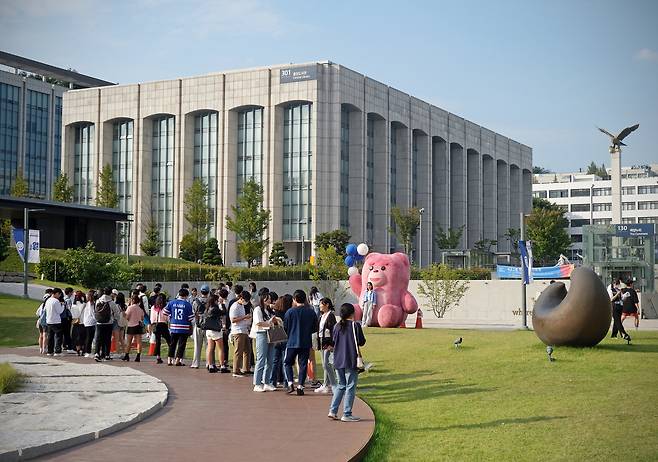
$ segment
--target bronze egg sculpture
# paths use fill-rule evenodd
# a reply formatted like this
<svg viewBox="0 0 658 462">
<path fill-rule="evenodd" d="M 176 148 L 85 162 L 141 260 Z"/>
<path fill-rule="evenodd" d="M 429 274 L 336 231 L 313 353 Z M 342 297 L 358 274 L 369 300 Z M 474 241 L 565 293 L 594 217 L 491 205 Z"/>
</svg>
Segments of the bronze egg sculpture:
<svg viewBox="0 0 658 462">
<path fill-rule="evenodd" d="M 599 277 L 589 268 L 581 267 L 574 270 L 571 275 L 571 282 L 569 291 L 567 291 L 564 283 L 556 282 L 550 285 L 541 293 L 534 306 L 532 317 L 534 332 L 545 345 L 559 346 L 566 346 L 589 347 L 597 345 L 607 335 L 611 322 L 611 303 L 605 287 Z"/>
</svg>

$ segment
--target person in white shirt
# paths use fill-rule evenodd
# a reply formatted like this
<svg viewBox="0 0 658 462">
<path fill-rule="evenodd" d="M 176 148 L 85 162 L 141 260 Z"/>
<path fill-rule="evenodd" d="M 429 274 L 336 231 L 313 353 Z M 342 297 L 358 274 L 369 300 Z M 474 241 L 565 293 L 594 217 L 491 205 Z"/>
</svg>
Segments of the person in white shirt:
<svg viewBox="0 0 658 462">
<path fill-rule="evenodd" d="M 38 342 L 40 350 L 40 354 L 47 354 L 47 330 L 48 329 L 45 316 L 45 304 L 46 300 L 50 297 L 52 293 L 52 288 L 45 289 L 46 290 L 41 303 L 36 311 L 37 321 L 36 325 L 39 332 Z"/>
<path fill-rule="evenodd" d="M 235 345 L 233 368 L 233 377 L 241 377 L 245 375 L 242 367 L 249 368 L 249 353 L 248 344 L 249 338 L 248 336 L 252 315 L 246 313 L 245 305 L 250 304 L 251 294 L 247 291 L 243 291 L 239 296 L 236 302 L 233 303 L 229 311 L 229 315 L 231 322 L 231 332 L 232 340 Z"/>
<path fill-rule="evenodd" d="M 259 303 L 253 309 L 253 321 L 250 332 L 249 337 L 256 341 L 256 352 L 254 378 L 254 392 L 276 391 L 272 381 L 273 363 L 275 346 L 268 343 L 268 331 L 273 325 L 282 324 L 282 320 L 274 315 L 273 311 L 269 305 L 269 300 L 268 293 L 264 293 L 260 296 Z"/>
<path fill-rule="evenodd" d="M 48 356 L 61 355 L 63 335 L 61 322 L 61 315 L 64 310 L 64 306 L 60 300 L 63 296 L 62 290 L 58 288 L 54 288 L 52 294 L 45 303 L 44 308 L 46 311 L 46 320 L 48 328 L 48 344 L 47 348 L 48 352 Z"/>
<path fill-rule="evenodd" d="M 96 326 L 95 311 L 94 313 L 96 294 L 95 290 L 89 290 L 87 294 L 87 300 L 83 308 L 81 316 L 81 320 L 85 330 L 85 340 L 84 357 L 91 357 L 92 347 L 94 341 Z"/>
</svg>

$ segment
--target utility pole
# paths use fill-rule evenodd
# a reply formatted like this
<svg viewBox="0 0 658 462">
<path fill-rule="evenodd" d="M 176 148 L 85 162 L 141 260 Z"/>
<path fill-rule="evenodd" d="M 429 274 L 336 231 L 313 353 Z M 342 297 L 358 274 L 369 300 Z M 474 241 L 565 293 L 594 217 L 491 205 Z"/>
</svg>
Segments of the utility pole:
<svg viewBox="0 0 658 462">
<path fill-rule="evenodd" d="M 523 276 L 525 273 L 525 268 L 526 266 L 524 258 L 521 258 L 521 296 L 522 318 L 522 329 L 528 329 L 527 320 L 527 288 Z M 525 242 L 525 214 L 520 212 L 520 240 Z"/>
</svg>

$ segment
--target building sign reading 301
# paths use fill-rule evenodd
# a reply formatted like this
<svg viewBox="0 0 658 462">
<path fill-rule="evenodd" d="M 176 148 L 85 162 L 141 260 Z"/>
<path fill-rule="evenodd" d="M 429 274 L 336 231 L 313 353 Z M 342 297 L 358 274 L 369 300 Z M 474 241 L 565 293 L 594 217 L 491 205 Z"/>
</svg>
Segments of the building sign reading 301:
<svg viewBox="0 0 658 462">
<path fill-rule="evenodd" d="M 310 80 L 317 80 L 317 65 L 311 65 L 309 66 L 291 68 L 280 69 L 280 84 L 289 83 Z"/>
</svg>

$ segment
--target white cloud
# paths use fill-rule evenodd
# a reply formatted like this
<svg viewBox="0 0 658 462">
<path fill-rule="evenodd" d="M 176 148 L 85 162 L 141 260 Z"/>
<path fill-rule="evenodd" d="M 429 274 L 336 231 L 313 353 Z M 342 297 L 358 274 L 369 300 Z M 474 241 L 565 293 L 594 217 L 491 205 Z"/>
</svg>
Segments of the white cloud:
<svg viewBox="0 0 658 462">
<path fill-rule="evenodd" d="M 658 52 L 648 48 L 643 48 L 639 50 L 634 54 L 634 59 L 638 61 L 658 62 Z"/>
</svg>

